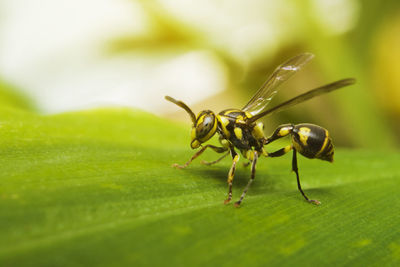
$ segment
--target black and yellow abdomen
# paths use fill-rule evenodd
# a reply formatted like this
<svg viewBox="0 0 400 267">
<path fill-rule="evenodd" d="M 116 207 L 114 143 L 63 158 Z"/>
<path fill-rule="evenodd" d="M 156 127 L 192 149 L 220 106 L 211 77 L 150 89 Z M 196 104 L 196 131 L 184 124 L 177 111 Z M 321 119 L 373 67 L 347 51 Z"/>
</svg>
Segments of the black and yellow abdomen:
<svg viewBox="0 0 400 267">
<path fill-rule="evenodd" d="M 334 150 L 332 142 L 329 136 L 329 132 L 325 129 L 319 126 L 312 124 L 305 124 L 301 124 L 295 125 L 292 131 L 292 140 L 294 148 L 302 155 L 308 158 L 316 158 L 332 162 L 333 160 Z"/>
</svg>

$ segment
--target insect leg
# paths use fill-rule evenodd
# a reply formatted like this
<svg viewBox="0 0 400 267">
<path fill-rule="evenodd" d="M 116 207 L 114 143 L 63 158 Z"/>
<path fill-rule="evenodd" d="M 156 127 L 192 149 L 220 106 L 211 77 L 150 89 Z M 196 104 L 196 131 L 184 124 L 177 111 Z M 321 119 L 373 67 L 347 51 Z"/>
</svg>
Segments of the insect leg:
<svg viewBox="0 0 400 267">
<path fill-rule="evenodd" d="M 228 175 L 227 184 L 228 182 L 228 197 L 224 202 L 224 204 L 228 204 L 231 201 L 232 197 L 232 185 L 236 168 L 236 165 L 239 160 L 239 154 L 238 154 L 233 150 L 235 149 L 231 149 L 230 151 L 233 159 L 231 168 L 230 169 Z"/>
<path fill-rule="evenodd" d="M 190 160 L 185 163 L 184 165 L 180 165 L 176 163 L 172 165 L 173 167 L 182 169 L 187 167 L 190 163 L 204 152 L 207 148 L 211 148 L 212 149 L 216 152 L 218 153 L 222 153 L 228 150 L 226 149 L 228 148 L 214 146 L 212 145 L 207 145 L 205 146 L 204 146 L 192 156 Z"/>
<path fill-rule="evenodd" d="M 301 193 L 305 199 L 309 202 L 314 204 L 318 205 L 321 203 L 317 200 L 312 200 L 307 197 L 303 191 L 301 187 L 298 170 L 297 159 L 297 153 L 296 149 L 293 149 L 292 167 L 292 171 L 293 171 L 296 173 L 297 181 L 298 188 Z"/>
<path fill-rule="evenodd" d="M 270 157 L 277 157 L 282 156 L 289 152 L 293 147 L 292 145 L 288 145 L 283 148 L 271 153 L 267 153 L 267 156 Z"/>
<path fill-rule="evenodd" d="M 251 172 L 251 177 L 242 194 L 239 200 L 235 203 L 235 207 L 239 207 L 247 192 L 250 186 L 254 180 L 255 176 L 257 159 L 258 159 L 258 152 L 256 151 L 254 151 L 254 156 L 252 161 Z"/>
<path fill-rule="evenodd" d="M 223 156 L 216 160 L 211 162 L 206 161 L 202 160 L 201 163 L 201 164 L 208 165 L 212 165 L 217 163 L 226 157 L 229 153 L 229 150 L 228 152 L 223 155 Z"/>
</svg>

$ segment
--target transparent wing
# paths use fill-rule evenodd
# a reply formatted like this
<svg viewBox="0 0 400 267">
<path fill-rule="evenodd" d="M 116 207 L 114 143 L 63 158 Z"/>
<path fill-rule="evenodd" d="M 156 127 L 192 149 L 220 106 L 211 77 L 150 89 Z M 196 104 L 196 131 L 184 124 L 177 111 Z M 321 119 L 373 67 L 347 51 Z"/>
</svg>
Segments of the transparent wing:
<svg viewBox="0 0 400 267">
<path fill-rule="evenodd" d="M 263 112 L 257 114 L 249 119 L 250 122 L 253 122 L 264 116 L 279 112 L 283 110 L 303 102 L 315 97 L 338 89 L 355 83 L 355 78 L 348 78 L 333 82 L 329 84 L 316 88 L 291 99 L 276 106 Z"/>
<path fill-rule="evenodd" d="M 297 72 L 309 61 L 315 56 L 310 53 L 303 53 L 292 58 L 288 60 L 281 65 L 275 69 L 271 76 L 267 79 L 261 87 L 252 98 L 244 107 L 242 110 L 248 112 L 254 116 L 264 110 L 271 100 L 276 94 L 278 90 L 277 89 L 283 82 L 289 79 L 293 75 Z"/>
</svg>

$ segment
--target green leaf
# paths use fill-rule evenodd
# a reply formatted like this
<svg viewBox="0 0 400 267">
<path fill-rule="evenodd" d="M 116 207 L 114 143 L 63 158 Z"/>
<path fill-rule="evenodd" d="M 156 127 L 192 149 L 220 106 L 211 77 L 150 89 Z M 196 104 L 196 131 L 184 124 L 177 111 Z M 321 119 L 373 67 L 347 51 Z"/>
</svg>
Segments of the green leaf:
<svg viewBox="0 0 400 267">
<path fill-rule="evenodd" d="M 226 176 L 231 164 L 228 157 L 216 166 L 203 166 L 197 160 L 185 170 L 178 170 L 171 167 L 174 162 L 184 163 L 193 154 L 189 146 L 189 126 L 179 124 L 141 112 L 124 109 L 109 109 L 86 111 L 49 116 L 41 116 L 21 111 L 3 109 L 0 113 L 0 169 L 0 266 L 7 266 L 255 266 L 321 266 L 326 265 L 369 266 L 400 265 L 399 198 L 400 155 L 396 152 L 336 149 L 335 164 L 299 158 L 299 167 L 303 188 L 308 196 L 322 201 L 320 207 L 306 203 L 297 190 L 294 173 L 290 173 L 290 155 L 273 159 L 261 158 L 258 163 L 256 179 L 241 207 L 235 209 L 232 204 L 222 205 L 227 193 Z M 234 183 L 234 201 L 238 198 L 248 180 L 250 169 L 239 165 Z M 212 160 L 219 156 L 207 151 L 201 159 Z"/>
</svg>

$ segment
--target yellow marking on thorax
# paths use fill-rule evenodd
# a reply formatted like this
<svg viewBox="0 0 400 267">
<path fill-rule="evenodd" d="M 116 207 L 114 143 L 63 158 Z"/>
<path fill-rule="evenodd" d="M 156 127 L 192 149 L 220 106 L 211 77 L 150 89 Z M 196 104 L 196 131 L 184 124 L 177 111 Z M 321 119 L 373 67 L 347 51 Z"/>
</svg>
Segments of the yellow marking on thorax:
<svg viewBox="0 0 400 267">
<path fill-rule="evenodd" d="M 309 128 L 305 127 L 301 127 L 299 130 L 298 135 L 299 133 L 300 141 L 304 144 L 302 145 L 307 146 L 307 142 L 309 134 L 311 130 Z"/>
<path fill-rule="evenodd" d="M 235 136 L 240 140 L 243 138 L 242 129 L 238 127 L 235 127 L 234 130 Z"/>
<path fill-rule="evenodd" d="M 229 123 L 229 121 L 226 117 L 219 115 L 218 114 L 217 118 L 221 125 L 223 133 L 225 134 L 228 139 L 230 136 L 230 132 L 228 131 L 226 127 Z"/>
<path fill-rule="evenodd" d="M 242 112 L 240 110 L 236 109 L 231 109 L 229 110 L 224 112 L 225 116 L 226 115 L 237 112 Z"/>
<path fill-rule="evenodd" d="M 218 118 L 220 121 L 222 125 L 222 126 L 226 127 L 229 123 L 229 121 L 226 117 L 222 116 L 218 116 Z"/>
<path fill-rule="evenodd" d="M 262 122 L 258 122 L 254 128 L 253 127 L 252 133 L 253 135 L 257 140 L 262 139 L 264 138 L 263 125 L 263 123 Z"/>
<path fill-rule="evenodd" d="M 238 115 L 237 117 L 236 115 L 235 122 L 235 123 L 240 124 L 246 124 L 246 123 L 243 116 L 242 115 Z"/>
</svg>

